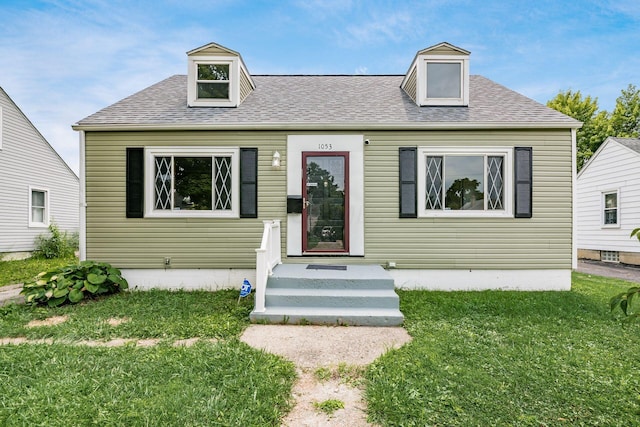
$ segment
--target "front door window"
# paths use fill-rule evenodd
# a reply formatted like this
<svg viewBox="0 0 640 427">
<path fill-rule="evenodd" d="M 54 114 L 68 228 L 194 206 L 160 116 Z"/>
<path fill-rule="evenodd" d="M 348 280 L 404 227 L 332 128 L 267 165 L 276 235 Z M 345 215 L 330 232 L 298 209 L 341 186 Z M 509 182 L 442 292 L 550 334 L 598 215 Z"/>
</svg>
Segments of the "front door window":
<svg viewBox="0 0 640 427">
<path fill-rule="evenodd" d="M 303 153 L 303 182 L 304 205 L 303 214 L 303 248 L 305 252 L 348 252 L 348 153 Z"/>
</svg>

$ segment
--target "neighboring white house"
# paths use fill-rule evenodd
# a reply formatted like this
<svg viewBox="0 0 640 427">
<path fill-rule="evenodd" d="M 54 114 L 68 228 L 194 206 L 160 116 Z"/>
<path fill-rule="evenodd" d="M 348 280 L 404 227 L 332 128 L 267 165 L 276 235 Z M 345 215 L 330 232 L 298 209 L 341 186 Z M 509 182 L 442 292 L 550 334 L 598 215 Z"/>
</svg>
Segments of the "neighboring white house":
<svg viewBox="0 0 640 427">
<path fill-rule="evenodd" d="M 635 238 L 630 237 L 631 230 L 640 226 L 640 139 L 630 138 L 609 137 L 584 166 L 577 176 L 577 213 L 576 217 L 578 258 L 633 264 L 640 264 L 640 242 Z"/>
<path fill-rule="evenodd" d="M 71 232 L 77 232 L 79 228 L 79 181 L 76 175 L 45 139 L 4 90 L 0 86 L 0 178 L 2 182 L 0 186 L 0 256 L 16 256 L 26 254 L 34 249 L 34 238 L 47 231 L 47 227 L 54 222 L 60 229 Z"/>
</svg>

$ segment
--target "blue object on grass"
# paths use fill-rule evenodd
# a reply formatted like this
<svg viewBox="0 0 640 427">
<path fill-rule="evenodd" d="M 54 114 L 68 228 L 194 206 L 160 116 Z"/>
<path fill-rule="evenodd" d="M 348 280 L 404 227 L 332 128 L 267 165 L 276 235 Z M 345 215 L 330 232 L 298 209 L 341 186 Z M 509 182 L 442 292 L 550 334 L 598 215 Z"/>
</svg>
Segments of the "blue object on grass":
<svg viewBox="0 0 640 427">
<path fill-rule="evenodd" d="M 250 283 L 247 279 L 244 279 L 243 283 L 241 287 L 240 293 L 240 297 L 245 297 L 249 295 L 251 293 L 252 287 Z"/>
</svg>

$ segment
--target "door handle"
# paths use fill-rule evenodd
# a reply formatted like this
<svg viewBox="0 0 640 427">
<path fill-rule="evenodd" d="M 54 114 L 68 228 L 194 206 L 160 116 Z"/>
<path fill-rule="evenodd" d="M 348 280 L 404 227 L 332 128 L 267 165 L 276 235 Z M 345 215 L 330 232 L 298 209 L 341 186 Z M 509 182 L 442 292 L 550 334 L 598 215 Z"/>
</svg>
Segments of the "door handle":
<svg viewBox="0 0 640 427">
<path fill-rule="evenodd" d="M 303 198 L 303 209 L 305 209 L 310 205 L 310 201 L 309 201 L 305 198 Z"/>
</svg>

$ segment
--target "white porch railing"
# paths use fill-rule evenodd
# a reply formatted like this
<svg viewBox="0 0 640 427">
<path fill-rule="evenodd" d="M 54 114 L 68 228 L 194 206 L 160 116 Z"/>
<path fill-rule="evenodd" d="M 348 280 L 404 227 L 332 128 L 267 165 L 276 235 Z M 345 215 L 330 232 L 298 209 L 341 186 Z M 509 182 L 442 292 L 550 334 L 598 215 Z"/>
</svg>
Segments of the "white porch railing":
<svg viewBox="0 0 640 427">
<path fill-rule="evenodd" d="M 265 312 L 265 296 L 267 279 L 272 273 L 273 269 L 276 265 L 281 264 L 281 245 L 280 220 L 269 220 L 264 222 L 264 229 L 260 248 L 256 249 L 256 279 L 255 302 L 254 312 Z"/>
</svg>

